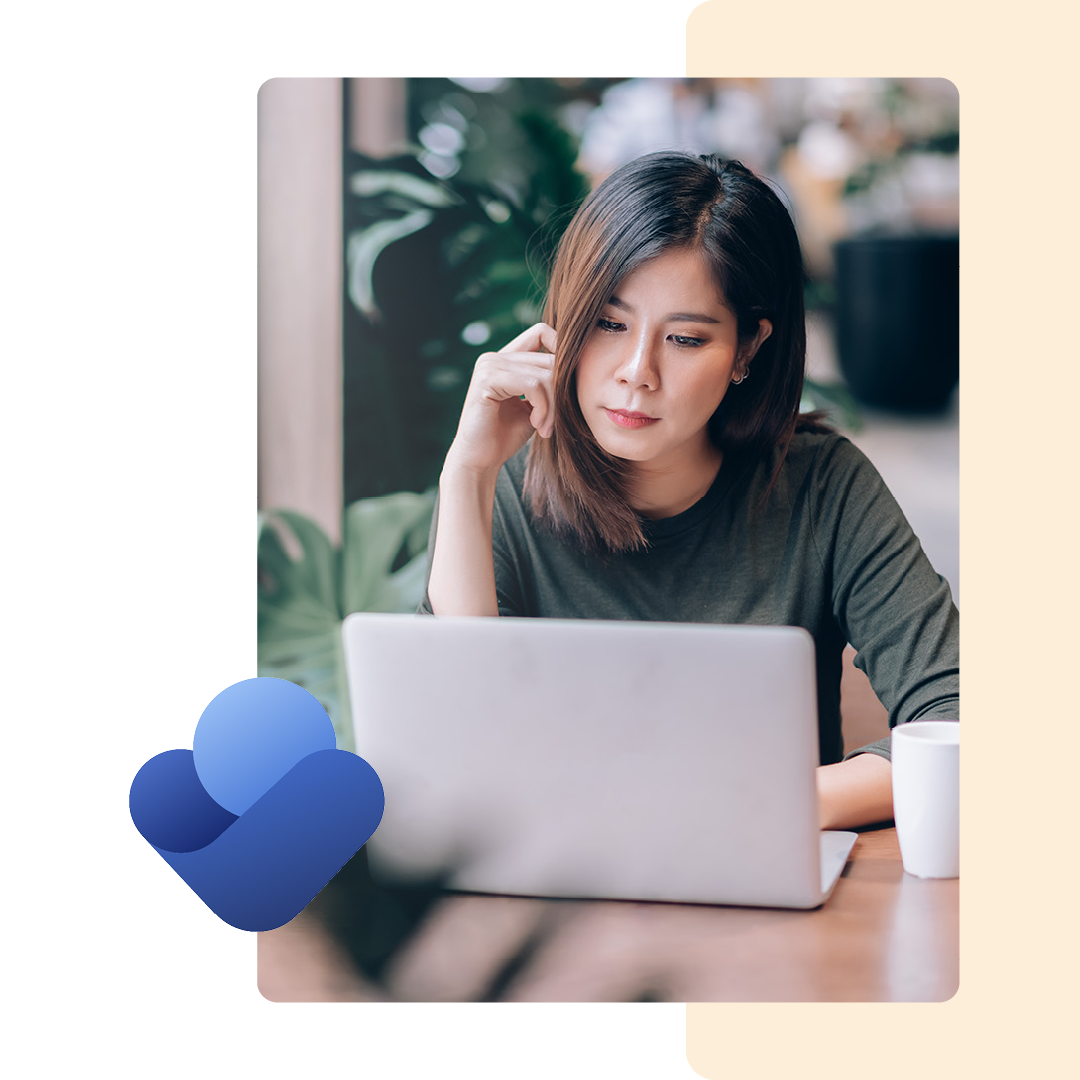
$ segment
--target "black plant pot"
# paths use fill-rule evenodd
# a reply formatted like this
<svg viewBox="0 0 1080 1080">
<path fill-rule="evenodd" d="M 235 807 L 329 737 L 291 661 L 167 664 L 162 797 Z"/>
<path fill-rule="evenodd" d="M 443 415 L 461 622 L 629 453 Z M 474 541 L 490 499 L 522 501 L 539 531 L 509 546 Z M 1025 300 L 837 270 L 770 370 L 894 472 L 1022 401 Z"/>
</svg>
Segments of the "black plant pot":
<svg viewBox="0 0 1080 1080">
<path fill-rule="evenodd" d="M 939 411 L 947 405 L 959 377 L 959 240 L 957 236 L 925 236 L 854 237 L 835 246 L 836 286 L 835 328 L 838 363 L 853 396 L 863 404 L 900 411 L 917 412 Z"/>
</svg>

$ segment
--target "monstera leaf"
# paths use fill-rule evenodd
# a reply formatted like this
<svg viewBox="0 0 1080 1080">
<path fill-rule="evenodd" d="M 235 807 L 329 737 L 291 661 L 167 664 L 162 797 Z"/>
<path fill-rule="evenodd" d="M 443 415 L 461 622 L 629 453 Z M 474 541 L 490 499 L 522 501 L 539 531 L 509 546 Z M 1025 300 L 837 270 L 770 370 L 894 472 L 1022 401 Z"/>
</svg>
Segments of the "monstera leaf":
<svg viewBox="0 0 1080 1080">
<path fill-rule="evenodd" d="M 354 749 L 341 640 L 342 618 L 355 611 L 414 612 L 423 594 L 427 540 L 434 503 L 434 491 L 422 494 L 404 492 L 355 502 L 345 510 L 342 548 L 335 548 L 321 528 L 303 515 L 283 509 L 260 515 L 258 545 L 258 675 L 285 679 L 304 687 L 324 705 L 333 721 L 339 748 Z"/>
</svg>

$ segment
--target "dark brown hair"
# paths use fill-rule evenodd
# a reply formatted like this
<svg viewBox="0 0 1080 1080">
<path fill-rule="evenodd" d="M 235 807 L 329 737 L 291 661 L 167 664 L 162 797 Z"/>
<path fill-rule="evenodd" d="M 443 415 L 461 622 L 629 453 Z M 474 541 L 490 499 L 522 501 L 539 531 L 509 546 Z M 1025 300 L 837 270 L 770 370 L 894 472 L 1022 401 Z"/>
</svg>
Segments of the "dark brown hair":
<svg viewBox="0 0 1080 1080">
<path fill-rule="evenodd" d="M 556 423 L 551 439 L 533 438 L 525 476 L 525 489 L 536 520 L 588 551 L 626 551 L 644 545 L 641 519 L 627 500 L 629 465 L 600 449 L 581 412 L 576 395 L 576 370 L 582 351 L 619 282 L 640 265 L 664 252 L 681 248 L 700 250 L 713 271 L 723 297 L 736 316 L 740 343 L 752 340 L 763 317 L 771 321 L 773 331 L 754 355 L 751 380 L 730 388 L 710 422 L 710 436 L 721 451 L 760 454 L 779 446 L 782 460 L 798 421 L 805 363 L 804 271 L 799 243 L 790 215 L 774 191 L 739 162 L 677 152 L 663 152 L 643 156 L 621 167 L 604 180 L 578 210 L 560 242 L 550 282 L 544 318 L 559 334 L 553 376 Z"/>
</svg>

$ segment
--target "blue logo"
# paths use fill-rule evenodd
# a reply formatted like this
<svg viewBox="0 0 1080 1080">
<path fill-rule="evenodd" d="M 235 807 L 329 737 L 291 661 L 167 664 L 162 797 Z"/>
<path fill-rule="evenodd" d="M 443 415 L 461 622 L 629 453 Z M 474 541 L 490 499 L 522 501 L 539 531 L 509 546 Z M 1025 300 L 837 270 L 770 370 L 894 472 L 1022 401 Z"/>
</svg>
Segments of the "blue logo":
<svg viewBox="0 0 1080 1080">
<path fill-rule="evenodd" d="M 129 804 L 132 820 L 141 834 L 217 916 L 234 927 L 251 931 L 276 929 L 296 916 L 373 834 L 383 816 L 384 792 L 375 770 L 358 755 L 336 749 L 334 731 L 326 711 L 313 696 L 291 682 L 265 677 L 238 682 L 217 695 L 204 710 L 194 734 L 193 750 L 171 750 L 154 757 L 139 770 L 131 786 Z"/>
</svg>

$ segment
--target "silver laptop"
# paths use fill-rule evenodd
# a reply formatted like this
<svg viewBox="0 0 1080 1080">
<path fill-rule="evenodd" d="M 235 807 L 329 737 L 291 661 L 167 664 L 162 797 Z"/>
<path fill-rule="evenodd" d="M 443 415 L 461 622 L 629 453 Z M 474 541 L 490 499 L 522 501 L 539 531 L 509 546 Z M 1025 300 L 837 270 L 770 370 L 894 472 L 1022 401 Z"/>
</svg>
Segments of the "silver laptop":
<svg viewBox="0 0 1080 1080">
<path fill-rule="evenodd" d="M 382 778 L 386 799 L 384 818 L 366 848 L 375 878 L 398 882 L 443 875 L 448 888 L 489 893 L 812 908 L 829 898 L 857 834 L 818 831 L 815 776 L 818 754 L 813 640 L 798 628 L 602 621 L 353 614 L 345 620 L 343 632 L 356 750 Z"/>
</svg>

